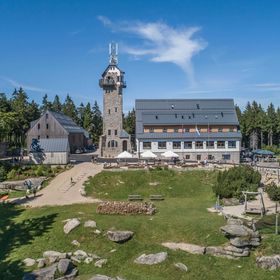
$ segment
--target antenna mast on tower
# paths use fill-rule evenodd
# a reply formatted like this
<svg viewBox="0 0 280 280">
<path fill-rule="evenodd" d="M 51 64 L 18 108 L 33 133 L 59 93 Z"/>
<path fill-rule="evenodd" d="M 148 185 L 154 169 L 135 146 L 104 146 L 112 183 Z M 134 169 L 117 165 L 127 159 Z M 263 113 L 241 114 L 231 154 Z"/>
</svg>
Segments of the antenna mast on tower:
<svg viewBox="0 0 280 280">
<path fill-rule="evenodd" d="M 113 42 L 109 44 L 109 61 L 110 65 L 117 65 L 118 61 L 118 44 Z"/>
</svg>

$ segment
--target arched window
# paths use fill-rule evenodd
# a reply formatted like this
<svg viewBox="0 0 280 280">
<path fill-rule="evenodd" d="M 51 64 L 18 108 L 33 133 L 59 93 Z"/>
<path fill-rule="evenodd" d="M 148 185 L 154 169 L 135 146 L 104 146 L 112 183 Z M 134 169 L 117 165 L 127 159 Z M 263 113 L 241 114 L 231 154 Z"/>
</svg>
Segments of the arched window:
<svg viewBox="0 0 280 280">
<path fill-rule="evenodd" d="M 115 141 L 115 147 L 118 147 L 118 143 L 119 142 Z"/>
<path fill-rule="evenodd" d="M 110 148 L 111 144 L 109 140 L 108 144 L 108 148 Z"/>
<path fill-rule="evenodd" d="M 114 140 L 112 140 L 111 143 L 111 147 L 114 148 Z"/>
</svg>

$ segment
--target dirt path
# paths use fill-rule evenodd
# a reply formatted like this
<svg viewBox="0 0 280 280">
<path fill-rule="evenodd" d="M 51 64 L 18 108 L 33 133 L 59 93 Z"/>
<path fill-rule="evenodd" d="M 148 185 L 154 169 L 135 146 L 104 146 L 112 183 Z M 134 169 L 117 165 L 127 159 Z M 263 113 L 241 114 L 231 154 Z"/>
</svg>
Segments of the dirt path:
<svg viewBox="0 0 280 280">
<path fill-rule="evenodd" d="M 37 193 L 38 196 L 36 198 L 25 201 L 23 204 L 27 206 L 34 207 L 39 207 L 49 205 L 66 205 L 78 203 L 91 203 L 98 202 L 101 200 L 85 197 L 80 194 L 80 190 L 85 182 L 89 176 L 94 176 L 102 171 L 102 165 L 100 165 L 89 163 L 82 163 L 76 165 L 71 169 L 60 174 L 53 179 L 48 186 Z M 74 182 L 71 185 L 71 176 Z"/>
</svg>

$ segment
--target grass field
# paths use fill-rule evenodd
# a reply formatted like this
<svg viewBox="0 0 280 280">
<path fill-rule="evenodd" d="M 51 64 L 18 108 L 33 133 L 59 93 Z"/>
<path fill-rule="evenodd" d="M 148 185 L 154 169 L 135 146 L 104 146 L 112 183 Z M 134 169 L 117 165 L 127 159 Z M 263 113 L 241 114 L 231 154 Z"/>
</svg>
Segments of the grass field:
<svg viewBox="0 0 280 280">
<path fill-rule="evenodd" d="M 39 258 L 45 250 L 72 251 L 78 249 L 70 243 L 75 239 L 81 243 L 80 249 L 94 253 L 108 259 L 107 265 L 102 268 L 97 268 L 92 264 L 88 265 L 82 264 L 78 266 L 80 274 L 79 279 L 86 280 L 96 274 L 105 274 L 111 276 L 120 276 L 127 280 L 196 279 L 279 279 L 280 272 L 269 272 L 255 267 L 255 257 L 263 252 L 278 253 L 280 238 L 268 233 L 265 237 L 263 245 L 248 258 L 237 260 L 230 260 L 209 256 L 192 255 L 185 252 L 173 251 L 163 248 L 160 244 L 167 241 L 180 242 L 187 242 L 202 245 L 219 245 L 227 241 L 219 232 L 219 227 L 225 223 L 223 217 L 209 213 L 205 210 L 214 204 L 215 200 L 210 186 L 215 182 L 216 174 L 199 171 L 190 171 L 180 173 L 166 170 L 148 171 L 103 172 L 88 181 L 86 185 L 87 194 L 99 198 L 117 200 L 127 200 L 128 194 L 141 194 L 148 200 L 149 194 L 163 194 L 166 200 L 154 203 L 159 211 L 152 217 L 148 216 L 109 216 L 96 214 L 96 205 L 74 205 L 59 207 L 46 207 L 35 209 L 25 209 L 9 206 L 0 206 L 0 279 L 21 279 L 26 268 L 19 262 L 27 257 Z M 109 229 L 130 230 L 135 232 L 133 239 L 123 244 L 114 244 L 102 235 L 95 235 L 91 229 L 80 226 L 66 236 L 63 232 L 63 219 L 78 217 L 83 222 L 89 219 L 95 220 L 99 229 L 104 232 Z M 152 266 L 137 265 L 133 263 L 134 259 L 144 253 L 156 253 L 161 251 L 169 252 L 167 260 L 161 264 Z M 177 262 L 182 262 L 188 266 L 188 272 L 180 272 L 173 264 Z M 117 249 L 113 254 L 109 251 L 113 249 Z"/>
</svg>

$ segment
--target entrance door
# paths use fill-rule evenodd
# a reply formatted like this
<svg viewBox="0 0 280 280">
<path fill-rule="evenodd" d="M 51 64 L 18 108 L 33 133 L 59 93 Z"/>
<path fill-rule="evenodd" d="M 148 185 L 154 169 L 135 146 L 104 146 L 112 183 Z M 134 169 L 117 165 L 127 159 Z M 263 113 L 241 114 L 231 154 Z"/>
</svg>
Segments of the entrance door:
<svg viewBox="0 0 280 280">
<path fill-rule="evenodd" d="M 127 151 L 127 140 L 124 140 L 123 143 L 123 151 Z"/>
</svg>

